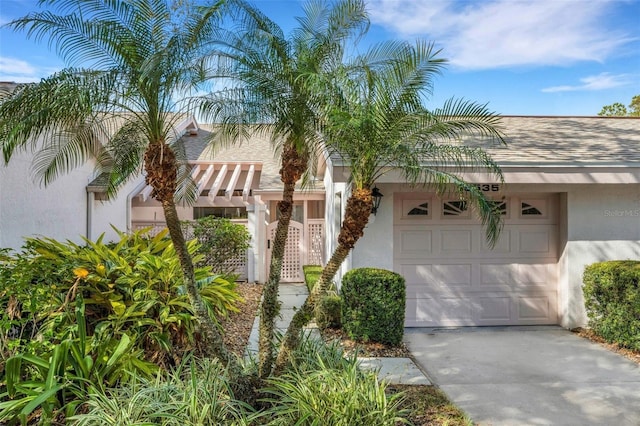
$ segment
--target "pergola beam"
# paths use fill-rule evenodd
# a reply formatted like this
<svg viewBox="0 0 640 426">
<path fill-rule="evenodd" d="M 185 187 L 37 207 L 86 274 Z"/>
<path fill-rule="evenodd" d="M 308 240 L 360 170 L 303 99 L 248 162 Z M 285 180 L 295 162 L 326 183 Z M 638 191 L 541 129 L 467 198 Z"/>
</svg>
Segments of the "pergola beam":
<svg viewBox="0 0 640 426">
<path fill-rule="evenodd" d="M 222 183 L 227 174 L 228 164 L 223 164 L 221 168 L 218 172 L 213 184 L 209 191 L 208 197 L 211 204 L 213 204 L 216 196 L 222 185 Z"/>
<path fill-rule="evenodd" d="M 237 164 L 234 169 L 233 173 L 228 183 L 227 187 L 225 191 L 225 197 L 227 200 L 231 200 L 231 196 L 232 197 L 241 172 L 241 168 L 242 168 L 240 164 Z"/>
<path fill-rule="evenodd" d="M 245 183 L 243 189 L 242 194 L 242 198 L 244 202 L 248 202 L 247 201 L 250 194 L 251 186 L 253 181 L 255 170 L 255 165 L 251 164 L 248 171 Z"/>
</svg>

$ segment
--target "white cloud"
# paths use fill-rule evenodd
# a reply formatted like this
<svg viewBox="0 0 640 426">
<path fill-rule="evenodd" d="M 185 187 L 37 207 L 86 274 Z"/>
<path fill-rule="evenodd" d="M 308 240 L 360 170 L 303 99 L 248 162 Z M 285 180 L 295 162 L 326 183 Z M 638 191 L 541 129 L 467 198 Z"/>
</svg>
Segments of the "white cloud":
<svg viewBox="0 0 640 426">
<path fill-rule="evenodd" d="M 14 58 L 0 56 L 0 81 L 8 81 L 20 83 L 35 82 L 39 81 L 43 78 L 53 74 L 59 71 L 61 67 L 37 67 L 26 61 Z"/>
<path fill-rule="evenodd" d="M 628 85 L 633 82 L 633 78 L 628 74 L 623 74 L 613 75 L 609 73 L 602 73 L 598 75 L 585 77 L 580 79 L 581 84 L 575 85 L 571 85 L 555 86 L 542 89 L 542 92 L 549 93 L 575 91 L 592 91 L 605 90 Z"/>
<path fill-rule="evenodd" d="M 4 81 L 27 82 L 36 81 L 39 79 L 36 68 L 25 61 L 19 59 L 8 57 L 4 57 L 0 56 L 0 80 Z"/>
<path fill-rule="evenodd" d="M 632 39 L 619 30 L 604 27 L 604 17 L 615 3 L 604 1 L 511 0 L 464 1 L 456 0 L 372 0 L 369 6 L 372 21 L 404 37 L 419 37 L 431 40 L 444 47 L 443 56 L 449 59 L 452 64 L 463 68 L 484 69 L 512 66 L 551 65 L 566 65 L 581 61 L 602 61 Z"/>
</svg>

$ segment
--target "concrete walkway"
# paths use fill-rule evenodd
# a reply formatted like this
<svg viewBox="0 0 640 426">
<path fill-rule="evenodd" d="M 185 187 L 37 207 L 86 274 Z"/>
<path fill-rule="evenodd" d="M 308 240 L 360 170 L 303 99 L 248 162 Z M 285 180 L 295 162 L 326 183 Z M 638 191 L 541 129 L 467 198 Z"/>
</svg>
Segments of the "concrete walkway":
<svg viewBox="0 0 640 426">
<path fill-rule="evenodd" d="M 438 386 L 479 425 L 512 425 L 516 426 L 537 425 L 557 425 L 640 426 L 640 366 L 560 327 L 491 327 L 444 330 L 411 328 L 406 330 L 404 339 L 418 364 L 432 381 Z"/>
<path fill-rule="evenodd" d="M 390 383 L 399 384 L 428 385 L 429 381 L 423 373 L 410 358 L 359 358 L 359 363 L 362 368 L 378 371 L 378 377 L 382 380 L 386 380 Z M 276 331 L 284 334 L 297 309 L 302 306 L 308 295 L 307 287 L 303 284 L 292 284 L 288 283 L 279 285 L 279 299 L 281 303 L 280 317 L 276 321 Z M 259 330 L 259 316 L 254 322 L 247 348 L 248 355 L 257 357 Z M 320 338 L 320 332 L 313 323 L 305 331 Z"/>
</svg>

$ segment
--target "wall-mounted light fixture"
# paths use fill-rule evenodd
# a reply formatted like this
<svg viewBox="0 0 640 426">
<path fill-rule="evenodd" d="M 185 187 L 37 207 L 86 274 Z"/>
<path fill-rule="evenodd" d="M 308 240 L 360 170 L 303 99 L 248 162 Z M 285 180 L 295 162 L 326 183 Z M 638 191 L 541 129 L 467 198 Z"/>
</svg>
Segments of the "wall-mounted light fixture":
<svg viewBox="0 0 640 426">
<path fill-rule="evenodd" d="M 377 212 L 379 208 L 383 195 L 375 185 L 372 191 L 373 205 L 371 213 L 375 215 L 376 215 Z"/>
</svg>

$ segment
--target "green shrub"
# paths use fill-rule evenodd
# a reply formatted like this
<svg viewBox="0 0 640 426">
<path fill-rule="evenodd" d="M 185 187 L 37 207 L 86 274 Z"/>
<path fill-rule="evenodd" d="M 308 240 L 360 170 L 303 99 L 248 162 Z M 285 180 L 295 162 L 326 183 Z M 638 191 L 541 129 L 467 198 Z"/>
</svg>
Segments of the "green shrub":
<svg viewBox="0 0 640 426">
<path fill-rule="evenodd" d="M 226 218 L 218 218 L 211 216 L 207 216 L 189 224 L 190 231 L 197 240 L 199 244 L 198 253 L 203 256 L 199 266 L 209 266 L 215 273 L 223 275 L 226 279 L 233 282 L 237 279 L 239 275 L 236 270 L 234 260 L 238 258 L 247 256 L 247 250 L 250 246 L 251 236 L 247 229 L 244 225 L 237 224 Z"/>
<path fill-rule="evenodd" d="M 406 294 L 404 277 L 391 271 L 373 268 L 360 268 L 349 271 L 343 278 L 341 291 L 342 301 L 342 320 L 343 328 L 353 340 L 370 341 L 393 345 L 398 345 L 402 340 L 404 329 L 405 305 Z"/>
<path fill-rule="evenodd" d="M 306 285 L 310 293 L 313 289 L 313 288 L 320 277 L 322 272 L 322 266 L 316 265 L 303 265 L 303 271 Z"/>
<path fill-rule="evenodd" d="M 321 297 L 315 309 L 315 317 L 317 326 L 322 330 L 329 328 L 338 329 L 341 327 L 341 316 L 342 302 L 340 297 L 336 295 L 329 295 Z"/>
<path fill-rule="evenodd" d="M 583 275 L 585 306 L 589 320 L 589 327 L 608 342 L 615 343 L 630 349 L 640 350 L 640 261 L 607 261 L 587 266 Z"/>
</svg>

